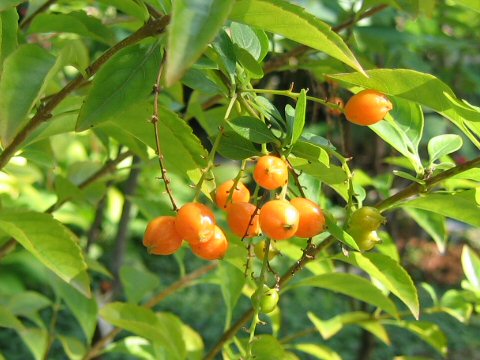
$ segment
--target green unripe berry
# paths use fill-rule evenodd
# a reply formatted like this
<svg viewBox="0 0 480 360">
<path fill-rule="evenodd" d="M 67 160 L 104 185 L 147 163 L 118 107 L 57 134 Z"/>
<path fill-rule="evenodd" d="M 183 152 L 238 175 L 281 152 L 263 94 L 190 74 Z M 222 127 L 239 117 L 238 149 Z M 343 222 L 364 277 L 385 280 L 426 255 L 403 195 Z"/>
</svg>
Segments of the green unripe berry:
<svg viewBox="0 0 480 360">
<path fill-rule="evenodd" d="M 279 294 L 277 290 L 269 288 L 265 283 L 262 288 L 255 291 L 251 297 L 252 302 L 254 307 L 258 307 L 260 313 L 269 313 L 273 311 L 277 305 L 279 298 Z"/>
<path fill-rule="evenodd" d="M 382 224 L 384 224 L 386 219 L 381 214 L 379 210 L 374 207 L 365 206 L 358 209 L 352 213 L 350 220 L 349 227 L 352 228 L 358 228 L 364 231 L 374 231 L 378 229 Z"/>
</svg>

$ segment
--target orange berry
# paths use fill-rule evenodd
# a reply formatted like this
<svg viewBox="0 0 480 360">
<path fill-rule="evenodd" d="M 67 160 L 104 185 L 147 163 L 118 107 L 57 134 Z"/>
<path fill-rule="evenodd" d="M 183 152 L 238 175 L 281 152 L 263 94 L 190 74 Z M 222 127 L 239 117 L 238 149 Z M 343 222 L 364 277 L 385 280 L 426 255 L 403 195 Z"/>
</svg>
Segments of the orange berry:
<svg viewBox="0 0 480 360">
<path fill-rule="evenodd" d="M 211 238 L 214 232 L 215 222 L 215 218 L 211 209 L 202 204 L 194 202 L 190 202 L 181 207 L 178 212 L 175 222 L 175 227 L 177 231 L 184 239 L 192 244 L 206 241 Z"/>
<path fill-rule="evenodd" d="M 206 260 L 214 260 L 223 258 L 226 253 L 228 249 L 229 244 L 221 228 L 215 225 L 213 234 L 211 238 L 206 241 L 197 243 L 191 245 L 192 252 L 198 256 Z"/>
<path fill-rule="evenodd" d="M 299 197 L 291 200 L 290 202 L 298 211 L 300 216 L 298 228 L 294 236 L 305 238 L 310 238 L 314 236 L 319 234 L 325 230 L 325 218 L 322 210 L 319 205 L 308 199 Z"/>
<path fill-rule="evenodd" d="M 339 109 L 335 108 L 331 108 L 329 107 L 327 108 L 327 112 L 331 115 L 337 117 L 341 115 L 342 114 L 342 110 L 344 106 L 344 104 L 343 100 L 339 97 L 333 97 L 327 100 L 329 101 L 327 102 L 332 103 L 338 105 Z"/>
<path fill-rule="evenodd" d="M 150 254 L 161 255 L 169 255 L 174 253 L 182 246 L 182 238 L 175 229 L 175 217 L 171 216 L 160 216 L 150 221 L 148 224 L 144 235 L 143 244 L 147 247 Z"/>
<path fill-rule="evenodd" d="M 247 187 L 243 183 L 239 181 L 233 190 L 234 180 L 229 180 L 219 186 L 216 190 L 216 202 L 217 206 L 225 210 L 233 203 L 240 202 L 248 202 L 250 199 L 250 193 Z M 232 190 L 233 192 L 231 199 L 231 202 L 228 201 Z"/>
<path fill-rule="evenodd" d="M 233 233 L 240 237 L 251 238 L 256 236 L 260 234 L 259 218 L 258 214 L 255 214 L 256 206 L 250 203 L 246 202 L 238 202 L 230 205 L 227 209 L 227 221 Z"/>
<path fill-rule="evenodd" d="M 255 167 L 253 176 L 258 185 L 268 190 L 273 190 L 278 188 L 287 184 L 288 178 L 288 168 L 286 164 L 283 160 L 279 158 L 274 156 L 267 155 L 259 158 Z"/>
<path fill-rule="evenodd" d="M 377 91 L 367 89 L 356 94 L 349 99 L 344 109 L 344 114 L 349 121 L 358 125 L 372 125 L 382 120 L 390 110 L 392 110 L 393 106 L 389 99 L 383 94 Z"/>
<path fill-rule="evenodd" d="M 296 208 L 287 201 L 283 200 L 272 200 L 264 204 L 260 211 L 259 221 L 262 232 L 269 237 L 276 240 L 283 240 L 294 236 L 297 230 L 299 222 L 299 213 Z"/>
</svg>

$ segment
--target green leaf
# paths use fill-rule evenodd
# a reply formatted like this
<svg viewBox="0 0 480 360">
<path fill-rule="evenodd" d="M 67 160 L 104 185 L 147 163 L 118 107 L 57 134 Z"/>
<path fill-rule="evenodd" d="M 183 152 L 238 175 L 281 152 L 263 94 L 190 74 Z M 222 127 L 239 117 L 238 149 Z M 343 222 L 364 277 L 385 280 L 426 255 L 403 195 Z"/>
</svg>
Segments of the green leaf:
<svg viewBox="0 0 480 360">
<path fill-rule="evenodd" d="M 161 52 L 158 44 L 145 49 L 139 45 L 130 46 L 120 51 L 107 62 L 98 72 L 94 78 L 91 88 L 80 111 L 76 127 L 77 131 L 83 131 L 91 127 L 114 117 L 121 117 L 123 112 L 131 106 L 139 103 L 143 100 L 148 98 L 152 91 L 152 84 L 155 83 L 158 72 L 158 68 L 161 61 Z"/>
<path fill-rule="evenodd" d="M 190 327 L 186 325 L 182 325 L 182 333 L 186 348 L 187 354 L 186 359 L 191 360 L 200 360 L 203 358 L 204 348 L 204 344 L 202 339 L 200 335 L 194 330 Z"/>
<path fill-rule="evenodd" d="M 440 301 L 440 306 L 443 311 L 448 314 L 455 318 L 459 321 L 463 323 L 467 323 L 471 317 L 473 310 L 473 306 L 468 299 L 464 296 L 465 292 L 452 289 L 445 291 Z"/>
<path fill-rule="evenodd" d="M 424 321 L 399 321 L 385 320 L 381 322 L 385 323 L 384 324 L 398 327 L 403 328 L 409 331 L 418 336 L 423 340 L 430 345 L 441 354 L 445 356 L 447 353 L 447 339 L 445 335 L 440 328 L 436 324 Z"/>
<path fill-rule="evenodd" d="M 39 293 L 32 291 L 25 291 L 20 293 L 19 293 L 12 296 L 9 301 L 8 307 L 14 315 L 28 317 L 47 307 L 51 305 L 50 299 L 43 295 Z"/>
<path fill-rule="evenodd" d="M 339 35 L 331 30 L 330 26 L 307 12 L 302 8 L 282 0 L 241 0 L 235 2 L 235 5 L 230 16 L 231 20 L 249 25 L 276 34 L 282 35 L 292 40 L 323 52 L 343 62 L 358 71 L 363 72 L 362 68 L 350 50 Z"/>
<path fill-rule="evenodd" d="M 246 279 L 243 272 L 230 263 L 223 261 L 222 263 L 221 261 L 217 270 L 217 275 L 220 281 L 222 293 L 225 303 L 227 307 L 227 325 L 228 327 L 232 316 L 234 308 L 242 292 L 243 287 L 245 283 Z"/>
<path fill-rule="evenodd" d="M 24 329 L 23 325 L 14 314 L 12 310 L 7 307 L 0 305 L 0 328 L 8 328 L 20 331 Z"/>
<path fill-rule="evenodd" d="M 444 134 L 432 138 L 428 143 L 429 164 L 433 164 L 437 160 L 444 156 L 454 152 L 458 150 L 462 147 L 463 143 L 462 139 L 459 135 L 453 134 Z"/>
<path fill-rule="evenodd" d="M 287 130 L 287 137 L 289 140 L 288 146 L 289 145 L 295 144 L 302 134 L 305 123 L 306 107 L 306 93 L 304 89 L 302 89 L 299 97 L 297 100 L 296 107 L 294 111 L 288 104 L 286 108 Z"/>
<path fill-rule="evenodd" d="M 63 282 L 60 281 L 52 276 L 52 282 L 56 291 L 77 320 L 84 333 L 88 344 L 92 340 L 97 323 L 97 314 L 98 308 L 97 303 L 94 297 L 89 299 L 72 287 Z"/>
<path fill-rule="evenodd" d="M 116 302 L 108 304 L 100 310 L 100 315 L 111 324 L 136 334 L 150 340 L 163 348 L 168 359 L 176 359 L 181 360 L 185 359 L 186 353 L 185 344 L 182 337 L 182 324 L 180 320 L 171 314 L 163 313 L 155 314 L 153 311 L 141 306 Z"/>
<path fill-rule="evenodd" d="M 370 332 L 376 336 L 387 345 L 391 343 L 387 332 L 382 324 L 377 320 L 373 318 L 369 313 L 357 311 L 357 312 L 344 313 L 327 320 L 322 320 L 310 312 L 307 315 L 325 340 L 329 339 L 342 330 L 344 326 L 351 325 L 356 325 L 361 327 Z"/>
<path fill-rule="evenodd" d="M 226 131 L 223 135 L 218 149 L 218 153 L 224 157 L 229 159 L 236 160 L 242 160 L 254 156 L 259 156 L 261 153 L 256 149 L 252 143 L 243 137 L 232 131 Z"/>
<path fill-rule="evenodd" d="M 329 166 L 330 164 L 330 159 L 328 153 L 320 146 L 316 144 L 309 141 L 299 140 L 293 145 L 292 149 L 292 153 L 297 156 L 310 161 L 323 163 L 324 165 Z"/>
<path fill-rule="evenodd" d="M 404 209 L 408 214 L 408 215 L 430 235 L 437 245 L 440 253 L 444 253 L 446 250 L 446 246 L 448 238 L 447 236 L 446 227 L 445 217 L 441 215 L 431 212 L 423 210 L 411 208 L 406 208 Z"/>
<path fill-rule="evenodd" d="M 334 165 L 330 165 L 328 166 L 324 164 L 319 162 L 315 163 L 309 163 L 308 161 L 301 159 L 291 159 L 291 162 L 295 169 L 300 170 L 330 185 L 337 184 L 341 184 L 345 183 L 347 179 L 347 175 L 341 167 Z"/>
<path fill-rule="evenodd" d="M 411 278 L 404 268 L 397 262 L 388 256 L 378 253 L 368 253 L 350 252 L 348 256 L 339 255 L 334 258 L 358 267 L 379 281 L 390 291 L 394 294 L 408 307 L 415 318 L 418 319 L 419 315 L 419 303 L 417 290 Z"/>
<path fill-rule="evenodd" d="M 35 360 L 43 360 L 48 347 L 48 332 L 46 329 L 36 328 L 27 328 L 18 332 L 23 341 L 27 346 L 31 352 Z"/>
<path fill-rule="evenodd" d="M 234 22 L 230 26 L 231 31 L 232 41 L 240 47 L 246 50 L 253 56 L 255 60 L 261 61 L 265 56 L 268 52 L 269 46 L 269 40 L 266 34 L 262 30 L 256 29 L 246 25 Z"/>
<path fill-rule="evenodd" d="M 118 358 L 122 355 L 130 355 L 136 359 L 143 360 L 155 360 L 159 359 L 155 355 L 154 347 L 149 341 L 142 337 L 134 336 L 128 336 L 116 341 L 108 347 L 105 351 L 105 353 L 112 353 L 117 354 Z"/>
<path fill-rule="evenodd" d="M 142 21 L 147 21 L 149 14 L 147 9 L 143 2 L 139 2 L 132 0 L 98 0 L 101 2 L 115 7 L 125 13 L 137 18 Z"/>
<path fill-rule="evenodd" d="M 25 1 L 23 0 L 1 0 L 0 3 L 0 11 L 3 11 L 14 7 L 23 2 Z"/>
<path fill-rule="evenodd" d="M 355 73 L 328 75 L 332 78 L 344 83 L 361 86 L 361 87 L 375 89 L 383 93 L 410 101 L 430 108 L 449 119 L 467 135 L 474 144 L 480 147 L 480 142 L 468 131 L 467 126 L 472 127 L 477 126 L 480 121 L 480 111 L 472 107 L 467 105 L 456 97 L 451 88 L 434 76 L 429 74 L 407 69 L 375 69 L 367 71 L 368 78 L 361 74 Z"/>
<path fill-rule="evenodd" d="M 256 337 L 252 345 L 252 355 L 255 360 L 263 360 L 280 359 L 284 359 L 285 351 L 281 343 L 276 338 L 271 335 L 261 335 Z"/>
<path fill-rule="evenodd" d="M 28 211 L 14 211 L 5 208 L 0 211 L 0 230 L 14 238 L 27 250 L 46 266 L 66 282 L 73 286 L 86 296 L 90 296 L 89 280 L 86 270 L 87 267 L 77 239 L 73 233 L 50 215 Z"/>
<path fill-rule="evenodd" d="M 252 117 L 248 116 L 243 116 L 236 118 L 229 121 L 228 124 L 237 134 L 250 141 L 256 143 L 260 144 L 277 141 L 277 140 L 266 124 L 257 118 Z"/>
<path fill-rule="evenodd" d="M 137 267 L 124 265 L 120 270 L 120 279 L 126 296 L 129 302 L 134 303 L 138 303 L 148 294 L 152 291 L 159 286 L 160 282 L 158 276 L 144 269 L 140 269 Z"/>
<path fill-rule="evenodd" d="M 45 50 L 37 45 L 31 44 L 27 44 L 21 46 L 16 50 L 4 61 L 3 68 L 3 73 L 0 79 L 0 115 L 0 139 L 4 147 L 7 146 L 11 141 L 17 132 L 25 123 L 26 118 L 30 110 L 41 94 L 48 74 L 55 64 L 55 57 Z"/>
<path fill-rule="evenodd" d="M 221 30 L 217 37 L 212 45 L 218 55 L 217 62 L 220 67 L 224 69 L 225 73 L 230 75 L 232 82 L 235 81 L 234 77 L 236 73 L 236 56 L 234 50 L 234 46 L 232 41 L 228 34 L 225 31 Z"/>
<path fill-rule="evenodd" d="M 57 335 L 57 336 L 61 343 L 65 352 L 67 355 L 69 360 L 79 360 L 83 359 L 83 358 L 86 353 L 86 348 L 84 344 L 76 338 L 69 336 Z"/>
<path fill-rule="evenodd" d="M 313 356 L 318 359 L 325 360 L 343 360 L 338 353 L 334 351 L 330 348 L 324 345 L 317 344 L 311 343 L 299 343 L 294 345 L 294 349 Z"/>
<path fill-rule="evenodd" d="M 8 10 L 0 12 L 0 73 L 1 75 L 4 60 L 17 48 L 18 44 L 17 36 L 18 26 L 18 14 L 15 8 L 13 8 Z"/>
<path fill-rule="evenodd" d="M 465 275 L 472 286 L 480 291 L 480 259 L 477 254 L 470 249 L 466 244 L 463 248 L 461 260 L 462 260 L 462 265 Z"/>
<path fill-rule="evenodd" d="M 404 207 L 409 207 L 426 210 L 470 224 L 474 226 L 480 226 L 480 217 L 478 217 L 480 206 L 475 200 L 476 192 L 474 188 L 469 190 L 461 191 L 454 193 L 431 193 L 403 203 L 399 206 Z"/>
<path fill-rule="evenodd" d="M 351 235 L 349 234 L 337 225 L 336 221 L 330 213 L 324 211 L 324 215 L 326 220 L 326 230 L 334 237 L 346 245 L 356 250 L 360 250 L 357 244 Z"/>
<path fill-rule="evenodd" d="M 318 287 L 349 296 L 371 304 L 385 311 L 396 318 L 397 314 L 397 310 L 395 304 L 375 286 L 367 280 L 357 275 L 342 273 L 329 273 L 308 278 L 301 280 L 288 288 L 294 288 L 307 286 L 314 287 Z"/>
<path fill-rule="evenodd" d="M 66 14 L 42 13 L 35 17 L 28 29 L 28 34 L 39 33 L 72 33 L 94 39 L 105 44 L 110 45 L 115 41 L 115 37 L 113 31 L 105 26 L 99 19 L 89 16 L 84 11 L 77 11 Z"/>
<path fill-rule="evenodd" d="M 459 5 L 466 7 L 479 13 L 480 13 L 480 3 L 476 0 L 453 0 L 453 2 Z"/>
<path fill-rule="evenodd" d="M 195 63 L 207 46 L 216 36 L 225 22 L 234 2 L 233 0 L 178 0 L 173 2 L 173 6 L 168 34 L 168 46 L 165 75 L 166 82 L 167 86 L 171 86 L 182 77 L 186 69 Z"/>
<path fill-rule="evenodd" d="M 259 63 L 248 51 L 242 48 L 235 44 L 234 45 L 234 50 L 236 57 L 238 61 L 248 72 L 251 78 L 256 79 L 261 79 L 264 75 L 262 66 Z"/>
</svg>

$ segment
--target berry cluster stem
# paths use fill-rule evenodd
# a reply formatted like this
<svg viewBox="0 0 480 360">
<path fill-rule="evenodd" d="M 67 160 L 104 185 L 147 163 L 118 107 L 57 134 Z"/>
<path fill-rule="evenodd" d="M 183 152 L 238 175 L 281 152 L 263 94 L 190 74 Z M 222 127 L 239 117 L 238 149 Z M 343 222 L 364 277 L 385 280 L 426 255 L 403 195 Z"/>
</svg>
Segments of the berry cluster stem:
<svg viewBox="0 0 480 360">
<path fill-rule="evenodd" d="M 217 150 L 219 146 L 224 133 L 224 124 L 228 119 L 235 104 L 237 100 L 237 95 L 233 94 L 231 98 L 228 106 L 222 123 L 220 126 L 219 132 L 216 136 L 208 157 L 207 162 L 207 168 L 203 169 L 202 174 L 198 182 L 195 187 L 194 201 L 198 200 L 201 193 L 203 183 L 211 169 L 215 166 L 215 157 Z"/>
<path fill-rule="evenodd" d="M 161 177 L 165 185 L 165 188 L 168 195 L 174 211 L 178 211 L 178 206 L 173 196 L 172 190 L 170 186 L 170 180 L 168 176 L 163 154 L 162 152 L 161 145 L 158 122 L 160 121 L 159 108 L 159 97 L 161 90 L 161 78 L 163 70 L 163 61 L 159 68 L 159 69 L 155 85 L 154 86 L 154 112 L 152 116 L 151 121 L 154 127 L 155 140 L 156 146 L 156 152 L 161 172 Z"/>
</svg>

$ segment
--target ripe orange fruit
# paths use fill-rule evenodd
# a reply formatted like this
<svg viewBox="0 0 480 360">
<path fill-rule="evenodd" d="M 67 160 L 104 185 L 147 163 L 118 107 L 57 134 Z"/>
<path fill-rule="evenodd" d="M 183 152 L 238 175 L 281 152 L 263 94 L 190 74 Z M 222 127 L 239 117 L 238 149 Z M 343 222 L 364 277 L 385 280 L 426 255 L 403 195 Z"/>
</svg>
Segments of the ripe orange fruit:
<svg viewBox="0 0 480 360">
<path fill-rule="evenodd" d="M 214 232 L 215 222 L 215 218 L 211 209 L 202 204 L 194 202 L 190 202 L 181 207 L 178 212 L 175 222 L 175 229 L 185 240 L 193 244 L 206 241 L 211 238 Z"/>
<path fill-rule="evenodd" d="M 190 245 L 193 253 L 202 258 L 206 260 L 214 260 L 223 258 L 226 253 L 228 249 L 229 244 L 221 228 L 216 225 L 215 224 L 213 236 L 206 241 Z"/>
<path fill-rule="evenodd" d="M 250 193 L 247 187 L 243 183 L 239 181 L 233 190 L 234 180 L 229 180 L 219 186 L 216 190 L 216 202 L 217 206 L 225 210 L 233 203 L 240 202 L 249 202 L 250 198 Z M 231 199 L 231 202 L 228 202 L 229 197 L 232 190 L 233 192 Z"/>
<path fill-rule="evenodd" d="M 285 162 L 281 159 L 277 157 L 269 155 L 267 155 L 259 158 L 255 167 L 253 176 L 258 185 L 268 190 L 273 190 L 286 184 L 288 180 L 288 168 Z"/>
<path fill-rule="evenodd" d="M 246 202 L 238 202 L 230 205 L 227 209 L 227 221 L 233 233 L 240 237 L 251 238 L 257 236 L 260 232 L 259 220 L 259 216 L 257 213 L 252 219 L 252 217 L 256 210 L 256 206 L 250 203 Z"/>
<path fill-rule="evenodd" d="M 143 245 L 147 247 L 150 254 L 161 255 L 169 255 L 174 253 L 182 246 L 182 238 L 175 229 L 175 217 L 171 216 L 160 216 L 150 221 L 147 226 L 144 236 Z"/>
<path fill-rule="evenodd" d="M 310 238 L 314 236 L 319 234 L 325 230 L 325 218 L 323 212 L 319 206 L 319 205 L 308 199 L 299 197 L 291 200 L 290 202 L 298 211 L 300 216 L 298 228 L 294 236 L 305 238 Z"/>
<path fill-rule="evenodd" d="M 344 108 L 344 114 L 349 121 L 358 125 L 364 125 L 362 126 L 372 125 L 382 120 L 389 111 L 392 110 L 393 106 L 389 99 L 383 94 L 374 90 L 367 89 L 359 92 L 350 98 Z"/>
<path fill-rule="evenodd" d="M 260 211 L 259 219 L 260 227 L 263 233 L 272 239 L 279 240 L 287 239 L 293 236 L 297 230 L 299 222 L 299 213 L 296 208 L 287 201 L 283 200 L 272 200 L 264 204 Z"/>
</svg>

